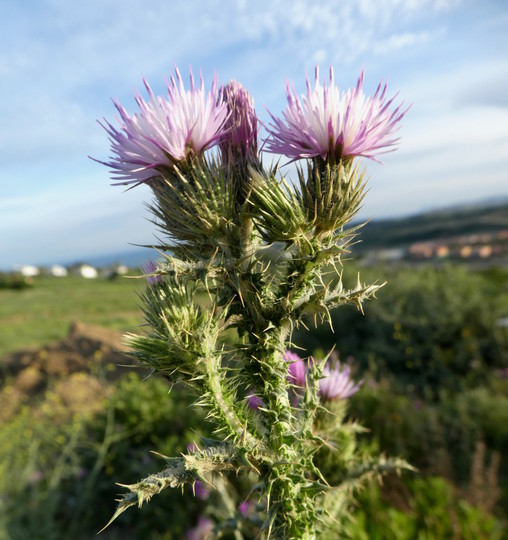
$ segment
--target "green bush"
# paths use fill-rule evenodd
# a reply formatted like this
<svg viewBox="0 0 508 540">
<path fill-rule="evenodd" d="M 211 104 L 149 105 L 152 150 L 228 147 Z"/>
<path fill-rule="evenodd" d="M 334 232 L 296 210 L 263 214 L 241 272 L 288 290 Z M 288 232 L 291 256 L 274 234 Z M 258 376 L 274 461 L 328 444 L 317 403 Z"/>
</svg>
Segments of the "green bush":
<svg viewBox="0 0 508 540">
<path fill-rule="evenodd" d="M 478 441 L 484 441 L 491 451 L 497 451 L 503 454 L 508 446 L 508 397 L 501 394 L 495 394 L 487 387 L 482 387 L 436 402 L 428 402 L 394 393 L 387 381 L 381 383 L 366 384 L 359 393 L 351 399 L 350 409 L 353 417 L 362 419 L 362 423 L 369 429 L 369 437 L 378 441 L 382 450 L 388 453 L 401 455 L 419 469 L 435 473 L 448 472 L 461 486 L 468 481 L 472 463 L 472 457 Z"/>
<path fill-rule="evenodd" d="M 0 273 L 0 289 L 11 289 L 16 290 L 23 289 L 29 287 L 33 285 L 33 280 L 22 275 L 18 273 Z"/>
<path fill-rule="evenodd" d="M 460 267 L 437 267 L 376 269 L 375 274 L 384 276 L 388 283 L 379 291 L 377 301 L 365 304 L 365 316 L 352 307 L 335 311 L 332 315 L 333 331 L 323 326 L 309 333 L 302 330 L 295 334 L 295 341 L 309 351 L 335 346 L 343 359 L 351 354 L 364 370 L 371 369 L 378 375 L 393 375 L 403 391 L 414 391 L 422 396 L 429 395 L 436 399 L 442 389 L 453 392 L 485 382 L 489 371 L 499 364 L 499 351 L 494 332 L 495 323 L 499 318 L 508 314 L 508 297 L 505 283 L 500 283 L 498 277 L 487 274 L 474 273 Z M 372 269 L 362 269 L 362 278 L 368 283 Z M 350 276 L 343 281 L 353 284 L 357 276 Z"/>
<path fill-rule="evenodd" d="M 400 455 L 424 473 L 442 474 L 446 473 L 458 481 L 467 481 L 470 472 L 471 458 L 476 443 L 480 437 L 480 426 L 469 415 L 469 409 L 453 401 L 443 403 L 427 402 L 394 393 L 387 381 L 377 385 L 366 385 L 351 401 L 351 413 L 353 417 L 362 419 L 362 424 L 370 430 L 368 436 L 379 443 L 381 450 L 391 455 Z"/>
<path fill-rule="evenodd" d="M 133 375 L 123 378 L 108 396 L 108 389 L 98 387 L 93 403 L 78 403 L 75 398 L 82 388 L 81 383 L 90 385 L 94 379 L 80 373 L 65 393 L 58 385 L 32 406 L 25 406 L 4 424 L 0 433 L 0 540 L 59 540 L 63 538 L 90 539 L 107 523 L 114 510 L 114 498 L 119 489 L 114 482 L 120 479 L 126 483 L 134 483 L 147 473 L 161 469 L 161 460 L 149 452 L 177 454 L 186 450 L 187 444 L 199 437 L 202 418 L 195 408 L 189 407 L 191 400 L 189 396 L 175 389 L 169 394 L 169 386 L 161 379 L 151 378 L 143 382 Z M 104 538 L 176 538 L 193 524 L 201 510 L 202 502 L 192 496 L 190 490 L 182 496 L 180 491 L 171 490 L 157 498 L 157 502 L 137 513 L 126 514 L 104 533 Z M 164 536 L 169 529 L 175 536 Z M 69 403 L 69 391 L 73 397 Z"/>
<path fill-rule="evenodd" d="M 417 478 L 407 483 L 404 490 L 403 509 L 397 509 L 386 501 L 387 493 L 382 498 L 380 488 L 372 485 L 361 494 L 358 505 L 359 509 L 355 512 L 353 521 L 348 530 L 348 537 L 353 540 L 483 540 L 501 540 L 507 532 L 500 522 L 480 509 L 472 506 L 456 495 L 452 486 L 442 478 L 433 477 L 429 478 Z"/>
</svg>

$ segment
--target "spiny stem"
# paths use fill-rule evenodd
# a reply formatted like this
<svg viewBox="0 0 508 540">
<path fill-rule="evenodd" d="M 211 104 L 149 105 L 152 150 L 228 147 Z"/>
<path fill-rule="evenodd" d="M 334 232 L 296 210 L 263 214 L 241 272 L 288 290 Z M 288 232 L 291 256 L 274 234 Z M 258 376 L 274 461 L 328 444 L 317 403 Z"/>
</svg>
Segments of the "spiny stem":
<svg viewBox="0 0 508 540">
<path fill-rule="evenodd" d="M 214 403 L 214 411 L 229 428 L 230 432 L 234 434 L 236 439 L 243 442 L 247 447 L 252 449 L 260 445 L 260 441 L 247 430 L 246 424 L 241 421 L 236 413 L 230 405 L 229 401 L 224 396 L 222 381 L 217 368 L 217 363 L 212 357 L 205 359 L 206 371 L 206 382 Z"/>
</svg>

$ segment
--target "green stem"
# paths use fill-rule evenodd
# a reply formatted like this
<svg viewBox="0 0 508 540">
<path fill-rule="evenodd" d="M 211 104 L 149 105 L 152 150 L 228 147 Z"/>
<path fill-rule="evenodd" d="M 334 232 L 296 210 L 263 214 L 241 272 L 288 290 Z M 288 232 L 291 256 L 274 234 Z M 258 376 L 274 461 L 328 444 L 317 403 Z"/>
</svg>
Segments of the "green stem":
<svg viewBox="0 0 508 540">
<path fill-rule="evenodd" d="M 314 496 L 306 492 L 304 488 L 305 478 L 305 466 L 292 464 L 291 466 L 276 467 L 272 470 L 269 482 L 271 489 L 270 496 L 272 500 L 269 517 L 270 523 L 270 538 L 289 540 L 315 540 L 317 536 L 316 528 L 317 514 Z M 301 475 L 299 480 L 295 481 L 297 475 Z"/>
<path fill-rule="evenodd" d="M 227 425 L 231 434 L 235 436 L 237 440 L 243 441 L 246 446 L 251 449 L 259 445 L 260 441 L 253 436 L 247 429 L 246 423 L 242 422 L 228 401 L 224 394 L 222 382 L 217 363 L 212 357 L 205 360 L 207 379 L 207 386 L 213 400 L 214 406 L 214 411 L 220 418 L 225 426 Z"/>
<path fill-rule="evenodd" d="M 291 317 L 295 299 L 306 292 L 309 286 L 309 277 L 316 263 L 307 257 L 302 257 L 293 268 L 287 280 L 287 293 L 276 298 L 289 300 L 289 305 L 267 300 L 267 291 L 262 289 L 269 286 L 263 281 L 259 281 L 251 274 L 252 232 L 252 220 L 242 220 L 238 252 L 241 258 L 235 278 L 239 284 L 241 297 L 244 307 L 242 314 L 244 328 L 248 330 L 250 360 L 257 368 L 258 381 L 257 390 L 265 405 L 259 412 L 262 421 L 266 429 L 263 433 L 263 439 L 271 454 L 262 466 L 262 473 L 269 498 L 269 534 L 273 538 L 288 540 L 293 539 L 315 540 L 316 536 L 314 530 L 316 518 L 314 495 L 306 491 L 304 485 L 308 483 L 307 468 L 308 463 L 304 456 L 302 444 L 297 440 L 294 413 L 290 400 L 290 386 L 288 380 L 288 364 L 283 357 L 291 327 Z M 307 250 L 312 253 L 312 247 L 308 245 Z"/>
</svg>

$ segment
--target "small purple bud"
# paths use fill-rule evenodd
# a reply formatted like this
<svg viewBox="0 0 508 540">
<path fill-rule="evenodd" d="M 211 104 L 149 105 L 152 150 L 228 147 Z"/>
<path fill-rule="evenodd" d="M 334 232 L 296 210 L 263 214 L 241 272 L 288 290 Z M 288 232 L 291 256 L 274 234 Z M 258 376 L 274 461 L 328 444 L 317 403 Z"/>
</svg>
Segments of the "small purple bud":
<svg viewBox="0 0 508 540">
<path fill-rule="evenodd" d="M 153 286 L 157 284 L 162 282 L 162 275 L 156 274 L 157 270 L 157 266 L 154 261 L 150 260 L 143 266 L 143 271 L 146 276 L 147 281 L 150 286 Z"/>
<path fill-rule="evenodd" d="M 249 514 L 251 513 L 254 508 L 255 504 L 254 501 L 248 500 L 244 500 L 238 507 L 239 512 L 245 517 Z"/>
<path fill-rule="evenodd" d="M 42 471 L 40 470 L 34 470 L 30 475 L 28 480 L 29 484 L 33 485 L 38 483 L 43 479 L 44 475 Z"/>
<path fill-rule="evenodd" d="M 254 410 L 258 410 L 259 408 L 264 406 L 264 404 L 261 398 L 255 395 L 251 389 L 247 394 L 246 396 L 247 402 L 250 408 Z"/>
<path fill-rule="evenodd" d="M 194 494 L 198 499 L 205 500 L 209 497 L 210 493 L 210 489 L 202 482 L 198 480 L 194 482 L 193 488 Z"/>
<path fill-rule="evenodd" d="M 81 480 L 85 478 L 88 474 L 88 470 L 87 469 L 83 467 L 78 467 L 80 468 L 76 471 L 76 475 L 77 479 Z"/>
<path fill-rule="evenodd" d="M 258 157 L 258 147 L 257 140 L 259 129 L 259 125 L 254 105 L 254 101 L 251 95 L 241 84 L 233 80 L 221 88 L 222 92 L 222 100 L 227 106 L 229 112 L 229 116 L 224 126 L 225 132 L 219 141 L 219 145 L 224 163 L 228 163 L 231 159 L 253 164 L 257 163 Z"/>
</svg>

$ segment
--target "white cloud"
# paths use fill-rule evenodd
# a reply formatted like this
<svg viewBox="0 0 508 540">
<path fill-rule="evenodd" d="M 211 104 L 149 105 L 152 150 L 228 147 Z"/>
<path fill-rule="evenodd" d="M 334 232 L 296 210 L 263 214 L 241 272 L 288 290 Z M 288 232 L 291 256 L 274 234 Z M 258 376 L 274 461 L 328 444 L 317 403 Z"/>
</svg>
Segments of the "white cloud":
<svg viewBox="0 0 508 540">
<path fill-rule="evenodd" d="M 406 215 L 452 204 L 480 201 L 499 194 L 508 194 L 506 171 L 508 167 L 508 109 L 494 109 L 488 107 L 476 106 L 467 108 L 453 109 L 441 113 L 438 124 L 435 117 L 418 114 L 413 117 L 411 110 L 404 122 L 399 150 L 394 154 L 385 155 L 384 166 L 369 165 L 373 179 L 363 212 L 364 216 L 386 217 L 392 215 Z"/>
</svg>

